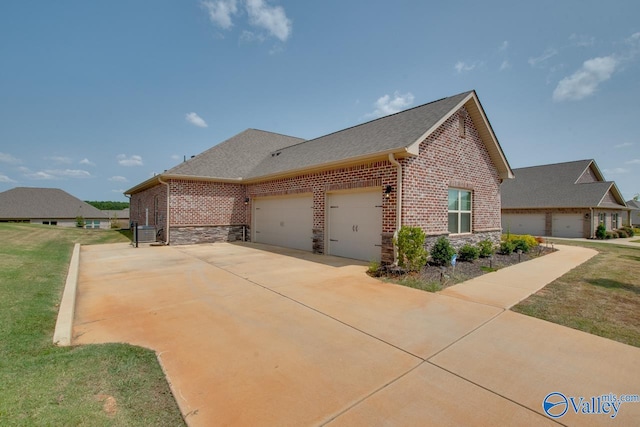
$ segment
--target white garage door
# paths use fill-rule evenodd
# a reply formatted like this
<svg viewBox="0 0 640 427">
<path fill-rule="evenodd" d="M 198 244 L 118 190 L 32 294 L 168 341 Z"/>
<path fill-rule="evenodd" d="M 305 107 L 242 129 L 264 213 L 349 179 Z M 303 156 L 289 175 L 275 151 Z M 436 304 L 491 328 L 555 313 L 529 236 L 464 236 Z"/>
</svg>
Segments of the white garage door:
<svg viewBox="0 0 640 427">
<path fill-rule="evenodd" d="M 259 198 L 254 199 L 253 207 L 254 231 L 254 242 L 311 251 L 313 246 L 313 202 L 312 195 Z"/>
<path fill-rule="evenodd" d="M 552 236 L 560 237 L 577 238 L 585 237 L 584 232 L 584 220 L 582 214 L 553 214 L 552 223 L 553 224 L 552 231 Z"/>
<path fill-rule="evenodd" d="M 368 261 L 374 260 L 379 261 L 381 257 L 382 209 L 382 195 L 379 189 L 372 191 L 352 193 L 338 193 L 328 194 L 327 200 L 328 216 L 329 240 L 328 253 L 332 255 Z"/>
<path fill-rule="evenodd" d="M 545 213 L 541 213 L 537 214 L 502 214 L 502 233 L 523 234 L 528 234 L 534 236 L 545 236 Z"/>
</svg>

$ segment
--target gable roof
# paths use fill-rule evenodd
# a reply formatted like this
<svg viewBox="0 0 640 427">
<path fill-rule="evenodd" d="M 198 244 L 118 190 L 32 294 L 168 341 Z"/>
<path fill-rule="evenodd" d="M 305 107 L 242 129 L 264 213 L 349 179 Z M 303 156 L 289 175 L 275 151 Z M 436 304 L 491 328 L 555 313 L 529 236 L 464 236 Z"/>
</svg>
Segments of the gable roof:
<svg viewBox="0 0 640 427">
<path fill-rule="evenodd" d="M 108 219 L 107 215 L 98 209 L 60 189 L 50 188 L 17 187 L 0 193 L 0 219 L 7 220 L 50 219 L 74 219 L 79 216 L 89 219 Z"/>
<path fill-rule="evenodd" d="M 622 208 L 626 207 L 624 200 L 615 183 L 610 181 L 605 181 L 602 174 L 593 159 L 513 169 L 515 179 L 503 182 L 501 186 L 502 209 L 527 208 L 563 208 L 576 207 L 587 208 L 601 207 Z M 587 174 L 593 174 L 595 180 L 591 182 L 579 182 Z M 608 196 L 610 194 L 616 203 L 610 202 Z"/>
<path fill-rule="evenodd" d="M 502 179 L 512 178 L 513 174 L 475 92 L 470 91 L 445 98 L 326 135 L 312 140 L 306 140 L 250 129 L 239 134 L 187 161 L 127 191 L 128 195 L 156 184 L 162 178 L 185 178 L 190 177 L 204 180 L 250 182 L 306 172 L 357 162 L 385 158 L 392 153 L 399 157 L 414 156 L 418 154 L 418 145 L 444 122 L 461 108 L 466 107 Z"/>
<path fill-rule="evenodd" d="M 626 202 L 626 203 L 628 207 L 634 210 L 640 210 L 640 201 L 631 199 L 633 200 L 630 200 Z"/>
</svg>

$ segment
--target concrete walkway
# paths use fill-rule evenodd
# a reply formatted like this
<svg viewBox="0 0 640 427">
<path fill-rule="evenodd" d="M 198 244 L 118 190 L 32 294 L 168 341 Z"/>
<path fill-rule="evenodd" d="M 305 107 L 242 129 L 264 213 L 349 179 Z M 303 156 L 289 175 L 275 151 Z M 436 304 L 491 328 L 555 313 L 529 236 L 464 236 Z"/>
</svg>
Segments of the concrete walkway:
<svg viewBox="0 0 640 427">
<path fill-rule="evenodd" d="M 585 242 L 600 243 L 618 245 L 635 247 L 640 248 L 640 236 L 635 236 L 633 237 L 602 240 L 598 240 L 581 238 L 570 238 L 548 237 L 544 238 L 550 241 L 560 242 L 565 241 L 578 241 Z"/>
<path fill-rule="evenodd" d="M 551 391 L 587 399 L 609 393 L 624 394 L 640 393 L 640 349 L 507 311 L 508 307 L 596 253 L 570 246 L 538 260 L 489 274 L 473 286 L 465 282 L 436 295 L 380 282 L 365 275 L 366 266 L 349 260 L 251 244 L 218 244 L 136 249 L 121 244 L 82 247 L 73 343 L 128 342 L 156 350 L 186 421 L 193 426 L 232 425 L 558 425 L 543 412 L 542 401 Z M 608 414 L 586 415 L 569 410 L 558 422 L 568 425 L 633 425 L 640 417 L 640 403 L 624 403 L 613 421 Z"/>
</svg>

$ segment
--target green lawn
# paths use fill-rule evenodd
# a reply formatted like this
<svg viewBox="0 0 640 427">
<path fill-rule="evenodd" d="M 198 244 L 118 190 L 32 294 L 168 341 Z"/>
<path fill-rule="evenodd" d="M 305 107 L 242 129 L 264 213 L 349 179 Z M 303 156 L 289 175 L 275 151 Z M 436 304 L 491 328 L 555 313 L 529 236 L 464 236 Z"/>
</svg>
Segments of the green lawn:
<svg viewBox="0 0 640 427">
<path fill-rule="evenodd" d="M 91 244 L 126 242 L 128 237 L 117 231 L 72 229 L 58 227 L 24 224 L 0 223 L 0 357 L 0 426 L 20 425 L 65 426 L 174 426 L 185 425 L 153 351 L 129 345 L 115 344 L 72 347 L 58 347 L 51 344 L 59 304 L 74 243 Z"/>
<path fill-rule="evenodd" d="M 599 254 L 561 277 L 513 308 L 515 311 L 628 344 L 640 347 L 640 248 L 597 242 L 576 242 L 558 239 L 557 244 L 582 246 L 596 249 Z"/>
</svg>

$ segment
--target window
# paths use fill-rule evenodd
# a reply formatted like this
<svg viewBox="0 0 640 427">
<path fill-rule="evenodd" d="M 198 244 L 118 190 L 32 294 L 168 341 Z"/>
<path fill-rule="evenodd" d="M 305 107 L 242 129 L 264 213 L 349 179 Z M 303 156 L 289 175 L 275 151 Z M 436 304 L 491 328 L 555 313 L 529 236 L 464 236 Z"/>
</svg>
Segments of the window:
<svg viewBox="0 0 640 427">
<path fill-rule="evenodd" d="M 448 194 L 448 232 L 452 234 L 471 233 L 471 216 L 472 202 L 471 191 L 456 189 L 449 189 Z"/>
<path fill-rule="evenodd" d="M 605 225 L 606 215 L 605 213 L 599 213 L 599 224 Z"/>
<path fill-rule="evenodd" d="M 614 213 L 612 214 L 611 215 L 611 228 L 613 229 L 617 229 L 618 227 L 618 213 Z"/>
</svg>

